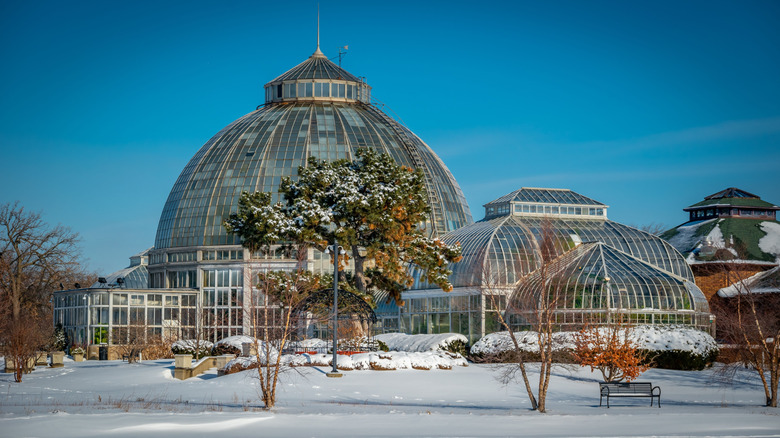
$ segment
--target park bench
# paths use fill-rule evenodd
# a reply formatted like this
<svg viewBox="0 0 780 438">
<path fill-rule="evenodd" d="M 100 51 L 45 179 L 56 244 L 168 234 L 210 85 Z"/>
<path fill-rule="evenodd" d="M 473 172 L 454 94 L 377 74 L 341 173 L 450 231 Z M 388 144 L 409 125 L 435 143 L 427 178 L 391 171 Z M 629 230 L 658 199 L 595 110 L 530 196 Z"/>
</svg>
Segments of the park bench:
<svg viewBox="0 0 780 438">
<path fill-rule="evenodd" d="M 600 384 L 600 402 L 599 406 L 602 406 L 602 400 L 605 396 L 607 400 L 607 408 L 609 408 L 609 397 L 648 397 L 652 400 L 650 406 L 653 406 L 653 398 L 658 398 L 658 406 L 660 409 L 660 401 L 661 389 L 657 386 L 653 387 L 650 382 L 604 382 Z"/>
</svg>

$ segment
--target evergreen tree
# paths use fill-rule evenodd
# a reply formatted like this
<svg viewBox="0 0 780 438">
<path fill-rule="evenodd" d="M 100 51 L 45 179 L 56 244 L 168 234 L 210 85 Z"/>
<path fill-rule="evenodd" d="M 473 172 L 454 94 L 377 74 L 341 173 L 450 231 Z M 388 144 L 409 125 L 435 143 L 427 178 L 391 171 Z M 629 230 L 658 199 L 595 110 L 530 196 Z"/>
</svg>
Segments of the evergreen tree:
<svg viewBox="0 0 780 438">
<path fill-rule="evenodd" d="M 239 201 L 239 212 L 231 215 L 224 225 L 229 232 L 239 235 L 246 247 L 255 250 L 283 241 L 310 244 L 322 250 L 336 238 L 355 262 L 355 288 L 363 294 L 371 287 L 386 290 L 399 303 L 401 292 L 414 282 L 407 269 L 411 262 L 425 271 L 425 280 L 447 291 L 451 291 L 449 263 L 460 261 L 460 245 L 447 245 L 439 239 L 427 237 L 420 225 L 426 222 L 429 211 L 422 172 L 397 164 L 390 156 L 377 153 L 370 149 L 358 150 L 357 161 L 339 160 L 332 162 L 310 158 L 308 166 L 299 168 L 297 181 L 287 178 L 282 180 L 279 192 L 283 195 L 285 203 L 271 204 L 271 195 L 266 193 L 243 193 Z"/>
</svg>

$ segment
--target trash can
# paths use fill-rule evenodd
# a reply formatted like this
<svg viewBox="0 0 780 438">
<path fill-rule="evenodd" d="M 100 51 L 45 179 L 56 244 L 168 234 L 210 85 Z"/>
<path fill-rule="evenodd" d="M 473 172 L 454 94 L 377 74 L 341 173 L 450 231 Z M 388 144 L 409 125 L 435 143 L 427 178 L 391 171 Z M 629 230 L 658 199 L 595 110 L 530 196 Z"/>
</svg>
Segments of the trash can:
<svg viewBox="0 0 780 438">
<path fill-rule="evenodd" d="M 103 361 L 104 360 L 108 360 L 108 346 L 100 346 L 99 349 L 99 360 Z"/>
</svg>

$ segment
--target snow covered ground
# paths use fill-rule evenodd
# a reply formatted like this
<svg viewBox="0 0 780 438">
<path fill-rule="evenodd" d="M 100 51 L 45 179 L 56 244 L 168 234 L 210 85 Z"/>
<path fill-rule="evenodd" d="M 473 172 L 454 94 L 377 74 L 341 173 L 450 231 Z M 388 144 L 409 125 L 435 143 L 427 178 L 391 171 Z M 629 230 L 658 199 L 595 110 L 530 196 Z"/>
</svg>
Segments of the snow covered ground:
<svg viewBox="0 0 780 438">
<path fill-rule="evenodd" d="M 599 407 L 597 375 L 578 367 L 556 369 L 548 397 L 548 414 L 533 412 L 521 385 L 503 386 L 495 380 L 496 371 L 490 366 L 473 364 L 448 370 L 346 371 L 343 378 L 326 378 L 327 367 L 297 368 L 284 374 L 278 387 L 278 407 L 270 412 L 262 411 L 253 370 L 220 377 L 214 371 L 185 381 L 174 380 L 171 359 L 130 364 L 119 361 L 66 362 L 65 368 L 38 368 L 18 385 L 9 374 L 0 374 L 0 437 L 125 437 L 148 436 L 182 437 L 201 436 L 304 436 L 327 437 L 362 436 L 471 436 L 603 437 L 608 436 L 780 436 L 780 410 L 763 407 L 763 392 L 756 375 L 741 369 L 733 385 L 722 384 L 714 370 L 695 372 L 649 370 L 640 379 L 662 387 L 662 408 L 650 407 L 648 398 L 615 399 L 611 408 Z"/>
</svg>

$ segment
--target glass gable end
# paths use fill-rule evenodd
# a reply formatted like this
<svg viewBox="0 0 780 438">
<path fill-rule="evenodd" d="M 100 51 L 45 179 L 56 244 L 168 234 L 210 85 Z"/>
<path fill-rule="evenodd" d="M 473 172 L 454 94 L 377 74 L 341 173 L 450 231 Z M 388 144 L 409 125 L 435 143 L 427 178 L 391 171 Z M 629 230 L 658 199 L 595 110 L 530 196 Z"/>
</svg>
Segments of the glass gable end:
<svg viewBox="0 0 780 438">
<path fill-rule="evenodd" d="M 524 323 L 533 319 L 532 311 L 520 311 L 515 309 L 532 309 L 540 298 L 539 290 L 554 298 L 556 321 L 564 325 L 568 324 L 579 325 L 591 323 L 602 324 L 620 316 L 622 321 L 644 324 L 670 324 L 707 325 L 709 307 L 703 294 L 692 282 L 671 274 L 603 243 L 582 244 L 549 265 L 543 276 L 540 271 L 533 272 L 521 282 L 509 300 L 512 318 L 518 328 L 523 327 Z"/>
</svg>

